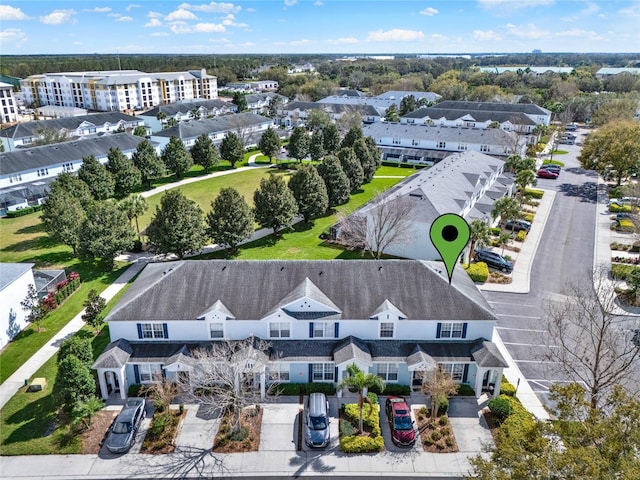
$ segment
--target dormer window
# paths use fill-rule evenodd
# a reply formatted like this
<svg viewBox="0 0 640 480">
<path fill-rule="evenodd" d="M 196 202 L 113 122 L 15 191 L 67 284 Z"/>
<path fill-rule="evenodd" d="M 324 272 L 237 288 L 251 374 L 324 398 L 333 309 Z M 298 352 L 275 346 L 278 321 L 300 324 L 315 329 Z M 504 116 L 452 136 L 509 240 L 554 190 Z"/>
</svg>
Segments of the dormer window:
<svg viewBox="0 0 640 480">
<path fill-rule="evenodd" d="M 380 338 L 393 338 L 394 336 L 394 323 L 390 322 L 381 322 L 380 325 L 379 332 Z"/>
<path fill-rule="evenodd" d="M 219 323 L 215 322 L 217 323 L 210 323 L 210 338 L 212 339 L 223 338 L 224 336 L 224 325 L 223 323 Z"/>
<path fill-rule="evenodd" d="M 269 324 L 269 334 L 270 338 L 290 338 L 290 323 L 286 322 L 273 322 Z"/>
</svg>

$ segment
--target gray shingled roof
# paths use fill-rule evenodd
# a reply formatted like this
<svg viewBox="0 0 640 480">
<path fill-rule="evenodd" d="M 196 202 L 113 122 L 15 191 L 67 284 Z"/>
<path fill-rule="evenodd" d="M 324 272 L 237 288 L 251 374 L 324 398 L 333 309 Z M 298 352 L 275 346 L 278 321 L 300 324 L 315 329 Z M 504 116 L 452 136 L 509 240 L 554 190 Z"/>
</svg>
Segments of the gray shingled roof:
<svg viewBox="0 0 640 480">
<path fill-rule="evenodd" d="M 517 125 L 537 125 L 532 119 L 522 112 L 516 112 L 481 110 L 475 110 L 449 109 L 434 107 L 422 107 L 402 117 L 403 118 L 423 119 L 428 117 L 433 120 L 444 118 L 449 121 L 461 119 L 462 117 L 469 116 L 474 120 L 479 122 L 494 121 L 502 123 L 508 121 Z"/>
<path fill-rule="evenodd" d="M 494 343 L 482 339 L 476 342 L 471 351 L 473 358 L 480 367 L 502 367 L 506 368 L 509 366 L 506 361 L 502 356 L 497 347 Z"/>
<path fill-rule="evenodd" d="M 42 129 L 47 129 L 55 131 L 68 130 L 76 130 L 79 126 L 85 122 L 96 126 L 102 126 L 108 123 L 114 125 L 120 122 L 130 123 L 131 122 L 138 122 L 143 123 L 143 120 L 137 117 L 128 115 L 118 112 L 94 113 L 93 114 L 44 120 L 31 121 L 17 124 L 9 128 L 0 131 L 0 136 L 7 138 L 19 138 L 39 135 L 38 131 Z"/>
<path fill-rule="evenodd" d="M 277 306 L 285 306 L 282 302 L 307 277 L 338 307 L 344 319 L 369 319 L 384 300 L 388 300 L 411 319 L 437 320 L 497 320 L 485 299 L 467 275 L 454 275 L 451 287 L 439 263 L 404 260 L 294 261 L 272 260 L 258 261 L 192 260 L 147 265 L 108 317 L 107 321 L 161 321 L 194 320 L 220 299 L 239 321 L 262 319 Z M 239 290 L 238 285 L 248 286 Z"/>
<path fill-rule="evenodd" d="M 372 365 L 372 358 L 368 347 L 358 338 L 353 336 L 349 336 L 340 343 L 335 346 L 333 353 L 333 359 L 336 364 L 341 364 L 358 360 L 367 364 Z"/>
<path fill-rule="evenodd" d="M 31 263 L 0 263 L 0 291 L 13 283 L 17 279 L 33 268 L 35 264 Z"/>
<path fill-rule="evenodd" d="M 182 122 L 177 125 L 153 134 L 153 136 L 164 137 L 176 136 L 183 140 L 195 138 L 202 134 L 209 134 L 219 132 L 235 131 L 241 128 L 244 129 L 263 124 L 267 122 L 271 124 L 273 120 L 253 113 L 246 112 L 237 114 L 227 115 L 211 118 Z"/>
<path fill-rule="evenodd" d="M 105 157 L 111 148 L 118 148 L 123 152 L 133 151 L 144 138 L 124 133 L 119 133 L 100 137 L 82 138 L 72 141 L 7 152 L 0 154 L 0 175 L 4 175 L 57 165 L 67 162 L 77 161 L 89 156 Z"/>
<path fill-rule="evenodd" d="M 143 116 L 149 116 L 156 117 L 158 113 L 162 112 L 169 116 L 173 116 L 179 113 L 186 114 L 196 108 L 204 108 L 208 110 L 227 108 L 235 110 L 236 106 L 231 103 L 216 99 L 209 100 L 205 99 L 196 99 L 189 101 L 177 102 L 158 106 L 144 113 Z"/>
<path fill-rule="evenodd" d="M 118 369 L 125 365 L 130 358 L 133 352 L 133 346 L 126 340 L 121 338 L 109 344 L 96 360 L 92 366 L 93 369 L 102 368 L 109 368 Z"/>
<path fill-rule="evenodd" d="M 523 103 L 486 102 L 460 101 L 446 100 L 440 102 L 435 105 L 435 108 L 453 110 L 453 109 L 469 111 L 493 111 L 520 112 L 531 115 L 550 115 L 550 111 L 535 104 Z"/>
<path fill-rule="evenodd" d="M 420 345 L 416 345 L 414 349 L 411 354 L 407 357 L 406 362 L 409 367 L 420 365 L 424 365 L 426 368 L 426 370 L 432 370 L 436 368 L 437 364 L 436 360 L 424 351 Z"/>
<path fill-rule="evenodd" d="M 350 104 L 332 103 L 329 101 L 321 103 L 299 101 L 295 101 L 289 103 L 283 107 L 283 111 L 292 111 L 297 109 L 301 111 L 314 110 L 319 109 L 328 110 L 332 113 L 336 114 L 354 111 L 358 112 L 362 115 L 368 115 L 379 116 L 379 112 L 372 105 L 364 104 Z"/>
<path fill-rule="evenodd" d="M 474 144 L 510 146 L 514 144 L 515 133 L 502 130 L 498 128 L 454 127 L 434 125 L 408 124 L 379 122 L 366 125 L 362 128 L 364 136 L 370 136 L 375 138 L 390 137 L 401 139 L 454 142 Z"/>
</svg>

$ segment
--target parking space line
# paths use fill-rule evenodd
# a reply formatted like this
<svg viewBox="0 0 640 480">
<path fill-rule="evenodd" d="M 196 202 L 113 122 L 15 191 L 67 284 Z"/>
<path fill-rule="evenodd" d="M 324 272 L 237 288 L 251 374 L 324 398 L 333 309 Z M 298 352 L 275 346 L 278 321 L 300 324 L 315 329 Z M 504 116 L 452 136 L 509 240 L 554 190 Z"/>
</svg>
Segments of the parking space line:
<svg viewBox="0 0 640 480">
<path fill-rule="evenodd" d="M 492 301 L 488 300 L 488 303 L 492 304 L 501 305 L 510 305 L 519 307 L 527 307 L 536 308 L 536 305 L 528 304 L 522 304 L 507 302 L 502 302 Z"/>
<path fill-rule="evenodd" d="M 519 328 L 505 327 L 495 326 L 494 329 L 509 330 L 524 331 L 537 332 L 544 333 L 548 333 L 548 330 L 528 329 Z"/>
</svg>

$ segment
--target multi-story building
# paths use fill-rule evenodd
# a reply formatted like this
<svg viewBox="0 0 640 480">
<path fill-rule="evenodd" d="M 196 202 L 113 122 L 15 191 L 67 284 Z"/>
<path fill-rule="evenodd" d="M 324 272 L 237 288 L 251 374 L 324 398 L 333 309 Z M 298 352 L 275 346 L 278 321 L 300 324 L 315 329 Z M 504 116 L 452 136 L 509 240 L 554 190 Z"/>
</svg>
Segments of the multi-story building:
<svg viewBox="0 0 640 480">
<path fill-rule="evenodd" d="M 162 379 L 187 378 L 198 366 L 191 353 L 220 342 L 258 338 L 270 342 L 258 371 L 251 365 L 255 387 L 264 395 L 268 383 L 339 382 L 347 373 L 347 367 L 354 363 L 365 372 L 376 374 L 390 384 L 421 386 L 425 374 L 439 367 L 457 382 L 471 385 L 478 398 L 486 388 L 498 396 L 503 369 L 508 365 L 492 341 L 497 317 L 480 292 L 461 268 L 455 272 L 451 284 L 440 263 L 409 260 L 250 261 L 203 260 L 148 264 L 107 317 L 111 342 L 92 366 L 97 370 L 102 398 L 116 395 L 124 399 L 131 384 L 151 384 Z"/>
<path fill-rule="evenodd" d="M 502 112 L 506 112 L 511 114 L 522 113 L 526 115 L 530 118 L 537 124 L 548 126 L 550 125 L 552 112 L 549 110 L 532 103 L 517 103 L 495 102 L 481 102 L 445 100 L 434 105 L 436 108 L 450 110 L 460 110 L 466 113 L 471 113 L 477 111 Z"/>
<path fill-rule="evenodd" d="M 170 104 L 160 105 L 139 115 L 140 118 L 144 119 L 145 123 L 150 126 L 151 132 L 161 131 L 172 118 L 178 122 L 200 119 L 230 114 L 237 112 L 237 106 L 230 102 L 226 102 L 219 99 L 207 100 L 198 99 L 194 100 L 177 102 Z"/>
<path fill-rule="evenodd" d="M 31 76 L 21 81 L 25 104 L 38 106 L 54 105 L 84 108 L 97 111 L 123 111 L 149 109 L 157 105 L 198 98 L 209 99 L 217 99 L 217 78 L 207 74 L 205 69 L 182 72 L 145 73 L 135 70 L 99 71 L 50 73 Z"/>
<path fill-rule="evenodd" d="M 0 82 L 0 123 L 4 124 L 17 122 L 19 119 L 19 114 L 15 98 L 13 92 L 13 85 L 2 82 Z"/>
</svg>

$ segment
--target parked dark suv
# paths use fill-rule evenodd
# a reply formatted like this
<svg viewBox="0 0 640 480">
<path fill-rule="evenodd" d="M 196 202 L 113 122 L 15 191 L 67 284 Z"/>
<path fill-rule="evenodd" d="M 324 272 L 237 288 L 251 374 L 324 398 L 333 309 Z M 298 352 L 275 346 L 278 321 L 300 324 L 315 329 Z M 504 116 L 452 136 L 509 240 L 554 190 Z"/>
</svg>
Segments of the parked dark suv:
<svg viewBox="0 0 640 480">
<path fill-rule="evenodd" d="M 523 231 L 529 232 L 531 227 L 531 223 L 527 221 L 518 219 L 516 220 L 508 220 L 505 225 L 506 229 L 512 231 L 518 232 Z"/>
<path fill-rule="evenodd" d="M 484 262 L 489 266 L 504 272 L 513 272 L 513 264 L 500 255 L 494 252 L 487 250 L 479 250 L 474 253 L 474 260 L 477 262 Z"/>
</svg>

